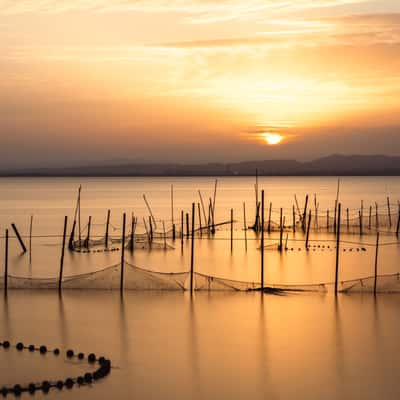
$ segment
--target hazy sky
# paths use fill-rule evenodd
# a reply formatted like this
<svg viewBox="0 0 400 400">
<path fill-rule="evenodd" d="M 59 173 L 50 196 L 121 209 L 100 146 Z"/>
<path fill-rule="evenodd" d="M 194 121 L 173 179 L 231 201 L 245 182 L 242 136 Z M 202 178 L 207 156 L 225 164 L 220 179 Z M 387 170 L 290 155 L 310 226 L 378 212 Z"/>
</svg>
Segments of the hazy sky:
<svg viewBox="0 0 400 400">
<path fill-rule="evenodd" d="M 358 154 L 400 154 L 400 0 L 0 0 L 0 166 L 57 165 L 119 159 L 198 162 L 280 158 L 308 159 L 333 153 Z M 280 134 L 284 139 L 279 145 L 269 146 L 264 139 L 264 133 Z"/>
</svg>

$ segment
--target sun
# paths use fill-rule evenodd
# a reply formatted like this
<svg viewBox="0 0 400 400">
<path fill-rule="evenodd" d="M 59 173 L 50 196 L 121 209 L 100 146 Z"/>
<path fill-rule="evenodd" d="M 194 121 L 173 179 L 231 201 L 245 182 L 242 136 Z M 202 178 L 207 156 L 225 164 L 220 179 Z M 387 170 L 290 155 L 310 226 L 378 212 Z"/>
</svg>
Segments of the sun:
<svg viewBox="0 0 400 400">
<path fill-rule="evenodd" d="M 263 133 L 262 136 L 266 143 L 271 146 L 280 144 L 284 138 L 283 136 L 277 133 Z"/>
</svg>

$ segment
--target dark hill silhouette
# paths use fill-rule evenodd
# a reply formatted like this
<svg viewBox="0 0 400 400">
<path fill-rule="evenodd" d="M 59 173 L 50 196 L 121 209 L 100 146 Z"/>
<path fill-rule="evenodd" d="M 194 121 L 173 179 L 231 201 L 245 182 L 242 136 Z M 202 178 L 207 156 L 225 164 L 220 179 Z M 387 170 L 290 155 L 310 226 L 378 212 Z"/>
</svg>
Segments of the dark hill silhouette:
<svg viewBox="0 0 400 400">
<path fill-rule="evenodd" d="M 259 175 L 272 176 L 315 176 L 376 175 L 400 175 L 400 156 L 370 155 L 339 155 L 335 154 L 307 162 L 301 162 L 294 160 L 275 160 L 247 161 L 231 163 L 215 163 L 193 164 L 169 163 L 125 163 L 62 168 L 43 168 L 0 171 L 0 176 L 243 176 L 254 175 L 257 169 Z"/>
</svg>

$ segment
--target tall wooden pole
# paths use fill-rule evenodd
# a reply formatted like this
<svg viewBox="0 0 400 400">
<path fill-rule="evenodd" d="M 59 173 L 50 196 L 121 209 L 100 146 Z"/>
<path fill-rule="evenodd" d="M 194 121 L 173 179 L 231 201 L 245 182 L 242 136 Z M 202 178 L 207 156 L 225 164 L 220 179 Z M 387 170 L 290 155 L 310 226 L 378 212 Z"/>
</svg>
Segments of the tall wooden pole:
<svg viewBox="0 0 400 400">
<path fill-rule="evenodd" d="M 9 241 L 9 233 L 8 229 L 6 229 L 5 234 L 5 256 L 4 275 L 4 292 L 6 296 L 8 289 L 8 261 Z"/>
<path fill-rule="evenodd" d="M 189 213 L 186 213 L 186 237 L 189 238 L 190 234 L 189 218 Z"/>
<path fill-rule="evenodd" d="M 231 209 L 230 216 L 231 220 L 230 227 L 230 244 L 231 252 L 233 252 L 233 209 Z"/>
<path fill-rule="evenodd" d="M 108 247 L 109 235 L 110 216 L 111 210 L 110 212 L 110 208 L 107 212 L 106 228 L 105 235 L 105 245 L 106 249 Z"/>
<path fill-rule="evenodd" d="M 264 190 L 262 190 L 261 193 L 261 217 L 263 230 L 262 228 L 261 233 L 261 288 L 262 294 L 264 291 L 264 222 L 265 218 L 264 213 Z"/>
<path fill-rule="evenodd" d="M 378 260 L 379 242 L 379 235 L 380 237 L 379 231 L 377 232 L 376 245 L 375 260 L 374 277 L 374 295 L 376 295 L 377 283 L 377 278 L 378 264 Z"/>
<path fill-rule="evenodd" d="M 339 203 L 338 206 L 338 212 L 337 216 L 338 220 L 337 227 L 337 232 L 336 239 L 337 237 L 336 250 L 336 259 L 335 278 L 335 295 L 337 295 L 338 287 L 338 281 L 339 267 L 340 247 L 340 243 L 341 223 L 341 203 Z"/>
<path fill-rule="evenodd" d="M 123 213 L 122 232 L 121 254 L 121 265 L 120 284 L 120 290 L 121 294 L 123 293 L 124 285 L 124 266 L 125 246 L 125 241 L 126 221 L 126 213 Z"/>
<path fill-rule="evenodd" d="M 302 228 L 303 226 L 303 231 L 305 231 L 306 218 L 307 214 L 308 200 L 309 197 L 307 193 L 305 200 L 305 204 L 304 209 L 302 223 L 303 221 Z"/>
<path fill-rule="evenodd" d="M 190 279 L 190 291 L 192 295 L 194 289 L 193 285 L 194 277 L 194 238 L 195 214 L 195 203 L 192 203 L 192 217 L 191 236 L 191 250 Z"/>
<path fill-rule="evenodd" d="M 311 220 L 312 216 L 311 213 L 311 209 L 309 212 L 308 221 L 306 237 L 305 248 L 307 251 L 309 248 L 309 236 L 311 224 Z"/>
<path fill-rule="evenodd" d="M 67 225 L 68 221 L 68 217 L 66 215 L 64 221 L 63 236 L 62 245 L 60 263 L 59 278 L 58 285 L 58 289 L 60 293 L 62 289 L 63 270 L 64 264 L 65 249 L 66 239 Z"/>
</svg>

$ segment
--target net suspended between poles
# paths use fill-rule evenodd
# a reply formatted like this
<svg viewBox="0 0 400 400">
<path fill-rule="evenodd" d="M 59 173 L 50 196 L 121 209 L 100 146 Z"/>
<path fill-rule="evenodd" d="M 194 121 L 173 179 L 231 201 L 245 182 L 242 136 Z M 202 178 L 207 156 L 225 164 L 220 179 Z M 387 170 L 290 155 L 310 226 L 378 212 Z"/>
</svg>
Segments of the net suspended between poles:
<svg viewBox="0 0 400 400">
<path fill-rule="evenodd" d="M 125 262 L 125 275 L 124 290 L 153 290 L 184 291 L 189 290 L 190 272 L 159 272 L 146 269 Z M 81 274 L 67 276 L 63 277 L 63 289 L 120 290 L 120 264 L 114 264 L 97 271 Z M 260 282 L 235 280 L 194 272 L 194 291 L 234 291 L 245 292 L 261 290 Z M 265 282 L 263 291 L 274 293 L 307 292 L 326 292 L 333 291 L 334 282 L 311 284 L 280 284 Z M 8 275 L 8 287 L 14 289 L 58 289 L 58 277 L 36 278 Z M 373 293 L 374 289 L 374 276 L 342 281 L 339 282 L 339 291 L 344 293 L 359 292 Z M 377 275 L 377 292 L 388 293 L 400 293 L 400 273 Z M 0 278 L 0 287 L 4 288 L 4 278 Z"/>
</svg>

